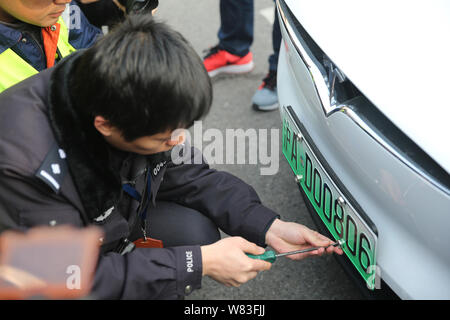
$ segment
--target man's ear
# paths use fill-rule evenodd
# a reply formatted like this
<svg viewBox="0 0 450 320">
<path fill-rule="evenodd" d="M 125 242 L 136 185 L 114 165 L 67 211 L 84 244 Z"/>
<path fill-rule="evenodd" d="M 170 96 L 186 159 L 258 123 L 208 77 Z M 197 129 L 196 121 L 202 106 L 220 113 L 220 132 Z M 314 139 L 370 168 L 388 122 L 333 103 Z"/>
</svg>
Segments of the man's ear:
<svg viewBox="0 0 450 320">
<path fill-rule="evenodd" d="M 94 126 L 102 135 L 106 137 L 111 136 L 113 130 L 113 126 L 110 124 L 108 120 L 101 116 L 95 116 L 94 121 Z"/>
</svg>

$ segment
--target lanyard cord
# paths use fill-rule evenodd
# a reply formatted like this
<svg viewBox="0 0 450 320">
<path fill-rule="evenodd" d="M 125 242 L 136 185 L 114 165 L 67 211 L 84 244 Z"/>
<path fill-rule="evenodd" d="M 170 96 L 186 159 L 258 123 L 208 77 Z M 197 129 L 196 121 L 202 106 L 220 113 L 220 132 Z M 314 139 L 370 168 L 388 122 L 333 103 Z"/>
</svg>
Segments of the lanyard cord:
<svg viewBox="0 0 450 320">
<path fill-rule="evenodd" d="M 147 212 L 151 197 L 151 179 L 150 170 L 147 175 L 147 189 L 146 187 L 147 194 L 147 198 L 143 199 L 142 195 L 130 184 L 126 183 L 122 185 L 122 189 L 130 196 L 134 199 L 138 201 L 142 205 L 146 200 L 145 206 L 140 210 L 139 215 L 141 222 L 141 228 L 143 232 L 145 242 L 147 239 L 146 233 L 147 217 Z"/>
</svg>

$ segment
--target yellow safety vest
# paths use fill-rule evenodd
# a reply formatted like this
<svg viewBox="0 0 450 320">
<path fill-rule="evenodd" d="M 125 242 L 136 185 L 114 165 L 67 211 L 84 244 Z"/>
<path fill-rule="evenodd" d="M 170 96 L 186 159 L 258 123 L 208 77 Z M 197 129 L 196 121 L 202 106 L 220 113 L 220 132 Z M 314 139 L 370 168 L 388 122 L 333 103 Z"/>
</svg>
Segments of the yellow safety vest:
<svg viewBox="0 0 450 320">
<path fill-rule="evenodd" d="M 0 92 L 1 92 L 13 85 L 29 77 L 38 73 L 36 69 L 28 63 L 11 49 L 8 49 L 0 54 Z M 77 50 L 69 43 L 69 31 L 61 16 L 58 21 L 60 25 L 60 32 L 58 40 L 57 47 L 62 58 Z"/>
</svg>

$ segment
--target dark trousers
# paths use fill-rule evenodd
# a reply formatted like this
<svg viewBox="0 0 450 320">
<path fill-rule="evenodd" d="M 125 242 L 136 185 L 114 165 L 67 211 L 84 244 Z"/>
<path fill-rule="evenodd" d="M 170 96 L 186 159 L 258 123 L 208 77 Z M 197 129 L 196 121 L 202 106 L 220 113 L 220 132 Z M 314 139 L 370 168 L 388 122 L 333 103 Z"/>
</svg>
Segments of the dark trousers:
<svg viewBox="0 0 450 320">
<path fill-rule="evenodd" d="M 165 202 L 161 201 L 156 203 L 156 208 L 149 207 L 147 221 L 147 236 L 156 239 L 162 240 L 164 247 L 168 247 L 190 245 L 205 245 L 213 243 L 221 239 L 220 233 L 217 227 L 209 218 L 197 211 L 180 205 L 173 202 Z M 129 239 L 136 239 L 142 237 L 142 232 L 138 225 Z"/>
<path fill-rule="evenodd" d="M 241 56 L 246 55 L 249 51 L 253 41 L 254 29 L 254 4 L 253 0 L 220 0 L 220 7 L 221 25 L 218 33 L 219 43 L 219 47 L 233 54 Z M 273 52 L 269 59 L 269 70 L 277 70 L 278 55 L 281 43 L 281 33 L 277 14 L 275 9 L 275 18 L 272 33 L 272 38 Z"/>
</svg>

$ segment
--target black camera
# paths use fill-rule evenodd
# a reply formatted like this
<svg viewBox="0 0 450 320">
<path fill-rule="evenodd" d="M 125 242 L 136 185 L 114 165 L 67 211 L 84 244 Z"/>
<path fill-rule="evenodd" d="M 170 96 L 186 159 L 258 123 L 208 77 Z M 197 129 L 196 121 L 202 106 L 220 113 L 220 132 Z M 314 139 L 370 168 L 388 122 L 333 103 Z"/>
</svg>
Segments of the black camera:
<svg viewBox="0 0 450 320">
<path fill-rule="evenodd" d="M 143 13 L 147 12 L 151 13 L 151 11 L 158 7 L 159 1 L 157 0 L 119 0 L 120 3 L 125 7 L 126 11 L 128 14 L 135 13 Z"/>
</svg>

